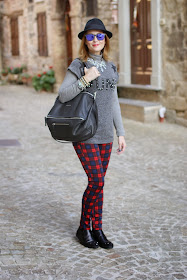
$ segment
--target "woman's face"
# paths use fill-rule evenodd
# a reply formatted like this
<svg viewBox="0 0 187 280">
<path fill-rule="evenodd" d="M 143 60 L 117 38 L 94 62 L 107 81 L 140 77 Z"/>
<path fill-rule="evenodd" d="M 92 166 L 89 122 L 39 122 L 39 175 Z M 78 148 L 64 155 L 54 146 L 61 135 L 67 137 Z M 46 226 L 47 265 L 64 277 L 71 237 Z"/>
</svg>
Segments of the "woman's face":
<svg viewBox="0 0 187 280">
<path fill-rule="evenodd" d="M 98 40 L 96 36 L 94 36 L 93 40 L 90 41 L 86 39 L 85 44 L 86 44 L 88 48 L 90 53 L 92 54 L 99 55 L 101 54 L 101 50 L 104 48 L 105 44 L 105 38 L 104 36 L 103 40 Z M 100 34 L 105 34 L 101 31 L 97 30 L 90 30 L 88 31 L 87 31 L 86 35 L 91 34 L 95 35 Z M 102 37 L 101 35 L 100 37 Z"/>
</svg>

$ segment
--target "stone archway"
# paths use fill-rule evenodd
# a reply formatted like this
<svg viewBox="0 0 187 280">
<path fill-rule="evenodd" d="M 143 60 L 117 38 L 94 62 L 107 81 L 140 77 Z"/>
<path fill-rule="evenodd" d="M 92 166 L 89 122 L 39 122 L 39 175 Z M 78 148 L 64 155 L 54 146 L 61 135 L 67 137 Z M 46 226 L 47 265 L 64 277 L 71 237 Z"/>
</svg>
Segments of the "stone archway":
<svg viewBox="0 0 187 280">
<path fill-rule="evenodd" d="M 57 91 L 63 80 L 68 66 L 71 61 L 78 56 L 79 40 L 77 37 L 77 33 L 80 31 L 81 25 L 81 18 L 80 14 L 81 8 L 81 0 L 66 0 L 68 1 L 60 0 L 51 1 L 52 7 L 51 15 L 52 27 L 53 32 L 52 35 L 52 54 L 55 73 L 56 79 L 56 89 Z"/>
</svg>

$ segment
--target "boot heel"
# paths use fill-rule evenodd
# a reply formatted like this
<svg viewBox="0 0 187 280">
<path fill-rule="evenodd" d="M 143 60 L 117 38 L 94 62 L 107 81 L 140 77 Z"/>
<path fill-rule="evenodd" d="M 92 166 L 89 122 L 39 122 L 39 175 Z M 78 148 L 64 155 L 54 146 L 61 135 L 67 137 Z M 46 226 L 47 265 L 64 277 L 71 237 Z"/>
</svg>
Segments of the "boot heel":
<svg viewBox="0 0 187 280">
<path fill-rule="evenodd" d="M 93 230 L 95 229 L 92 230 L 93 238 L 97 241 L 98 241 L 99 246 L 105 249 L 112 249 L 113 247 L 113 243 L 107 239 L 105 235 L 102 230 Z"/>
<path fill-rule="evenodd" d="M 99 247 L 98 242 L 94 239 L 91 231 L 89 230 L 82 229 L 79 227 L 77 231 L 76 236 L 81 244 L 86 247 L 95 249 Z"/>
</svg>

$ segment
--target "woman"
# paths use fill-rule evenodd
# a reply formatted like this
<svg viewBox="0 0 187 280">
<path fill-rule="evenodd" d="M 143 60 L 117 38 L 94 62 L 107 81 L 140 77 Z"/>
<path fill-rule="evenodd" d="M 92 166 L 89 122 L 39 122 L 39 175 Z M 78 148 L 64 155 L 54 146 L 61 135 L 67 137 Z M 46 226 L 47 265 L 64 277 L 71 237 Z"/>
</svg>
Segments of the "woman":
<svg viewBox="0 0 187 280">
<path fill-rule="evenodd" d="M 76 235 L 81 244 L 90 248 L 96 248 L 101 247 L 107 249 L 113 248 L 113 244 L 106 237 L 102 230 L 102 218 L 103 196 L 104 179 L 108 165 L 112 148 L 113 140 L 113 124 L 115 127 L 118 138 L 118 148 L 117 152 L 119 155 L 124 152 L 126 145 L 124 137 L 125 134 L 122 122 L 121 114 L 117 94 L 117 85 L 118 76 L 116 68 L 113 63 L 108 61 L 109 44 L 109 40 L 112 36 L 112 33 L 106 29 L 101 19 L 93 18 L 86 23 L 84 30 L 77 35 L 82 40 L 80 48 L 80 58 L 75 59 L 69 66 L 64 80 L 59 91 L 59 99 L 63 103 L 72 99 L 87 87 L 89 92 L 97 92 L 96 97 L 96 102 L 98 110 L 98 128 L 95 135 L 86 141 L 73 143 L 74 148 L 88 177 L 88 185 L 83 195 L 82 204 L 82 209 L 80 225 L 77 231 Z M 84 73 L 80 70 L 83 68 L 83 62 L 85 62 Z"/>
</svg>

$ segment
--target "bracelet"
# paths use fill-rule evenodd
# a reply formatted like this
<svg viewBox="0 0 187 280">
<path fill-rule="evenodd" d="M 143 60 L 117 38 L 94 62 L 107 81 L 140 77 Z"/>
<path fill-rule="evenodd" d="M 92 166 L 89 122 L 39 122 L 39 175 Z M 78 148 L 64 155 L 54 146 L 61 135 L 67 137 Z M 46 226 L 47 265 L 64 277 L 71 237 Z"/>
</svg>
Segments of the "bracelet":
<svg viewBox="0 0 187 280">
<path fill-rule="evenodd" d="M 84 77 L 83 75 L 80 79 L 80 81 L 81 81 L 84 86 L 85 84 L 85 87 L 90 87 L 90 82 L 87 82 L 85 78 Z"/>
<path fill-rule="evenodd" d="M 85 77 L 85 76 L 82 77 L 89 86 L 90 84 L 91 83 L 87 81 Z"/>
<path fill-rule="evenodd" d="M 83 78 L 82 76 L 80 79 L 80 81 L 83 85 L 85 88 L 87 85 L 84 79 Z"/>
<path fill-rule="evenodd" d="M 82 92 L 86 86 L 80 81 L 80 78 L 78 81 L 78 87 Z"/>
</svg>

